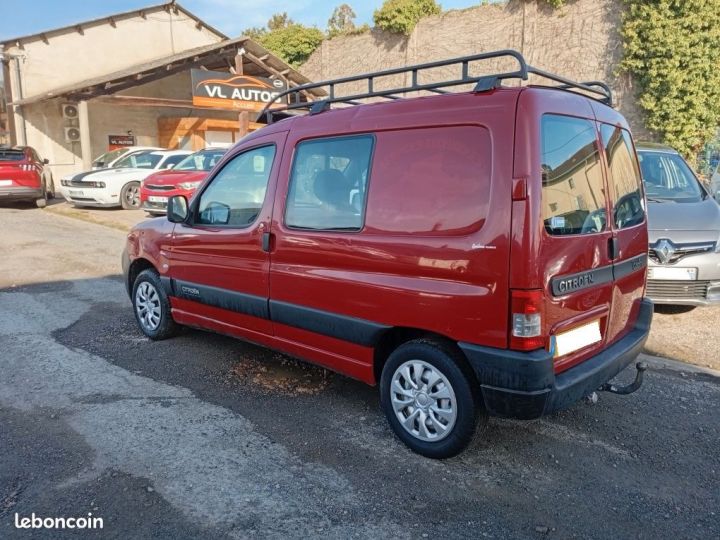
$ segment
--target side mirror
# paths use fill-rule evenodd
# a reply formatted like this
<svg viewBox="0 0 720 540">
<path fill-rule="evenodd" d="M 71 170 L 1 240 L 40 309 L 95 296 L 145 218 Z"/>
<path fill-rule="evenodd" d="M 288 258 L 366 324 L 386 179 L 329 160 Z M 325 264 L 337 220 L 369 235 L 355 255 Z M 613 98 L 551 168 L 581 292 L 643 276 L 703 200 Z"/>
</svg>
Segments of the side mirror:
<svg viewBox="0 0 720 540">
<path fill-rule="evenodd" d="M 44 165 L 48 165 L 50 163 L 49 159 L 46 158 L 42 160 L 42 161 Z"/>
<path fill-rule="evenodd" d="M 170 164 L 169 165 L 165 168 L 169 170 L 174 168 L 175 164 Z"/>
<path fill-rule="evenodd" d="M 169 197 L 167 209 L 167 220 L 173 223 L 183 223 L 187 219 L 189 211 L 188 210 L 188 202 L 185 196 L 179 195 Z"/>
</svg>

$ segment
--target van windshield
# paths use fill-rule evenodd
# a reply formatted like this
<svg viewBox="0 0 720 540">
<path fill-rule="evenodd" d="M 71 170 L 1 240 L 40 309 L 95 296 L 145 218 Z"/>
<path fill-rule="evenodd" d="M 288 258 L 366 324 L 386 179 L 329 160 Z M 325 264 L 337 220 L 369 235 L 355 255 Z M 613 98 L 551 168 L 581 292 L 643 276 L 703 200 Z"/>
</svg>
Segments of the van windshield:
<svg viewBox="0 0 720 540">
<path fill-rule="evenodd" d="M 681 156 L 667 152 L 647 151 L 640 150 L 639 155 L 640 163 L 644 181 L 646 194 L 649 201 L 668 201 L 688 203 L 704 200 L 707 196 L 690 168 Z"/>
</svg>

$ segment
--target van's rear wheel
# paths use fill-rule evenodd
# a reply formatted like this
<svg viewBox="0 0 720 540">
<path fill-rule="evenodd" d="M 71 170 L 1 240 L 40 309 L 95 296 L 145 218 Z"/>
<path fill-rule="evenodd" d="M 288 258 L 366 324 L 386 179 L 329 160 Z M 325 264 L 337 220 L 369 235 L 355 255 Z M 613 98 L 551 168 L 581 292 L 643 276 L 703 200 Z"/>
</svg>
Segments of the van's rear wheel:
<svg viewBox="0 0 720 540">
<path fill-rule="evenodd" d="M 143 333 L 148 337 L 154 340 L 161 340 L 171 337 L 177 333 L 178 326 L 172 319 L 169 300 L 156 271 L 152 269 L 143 270 L 137 277 L 133 287 L 132 301 L 136 320 Z"/>
<path fill-rule="evenodd" d="M 471 384 L 471 375 L 465 367 L 465 360 L 459 352 L 441 343 L 427 340 L 415 340 L 402 345 L 391 354 L 383 369 L 380 386 L 382 407 L 395 434 L 413 451 L 430 458 L 449 458 L 459 453 L 472 441 L 477 419 L 477 408 Z"/>
</svg>

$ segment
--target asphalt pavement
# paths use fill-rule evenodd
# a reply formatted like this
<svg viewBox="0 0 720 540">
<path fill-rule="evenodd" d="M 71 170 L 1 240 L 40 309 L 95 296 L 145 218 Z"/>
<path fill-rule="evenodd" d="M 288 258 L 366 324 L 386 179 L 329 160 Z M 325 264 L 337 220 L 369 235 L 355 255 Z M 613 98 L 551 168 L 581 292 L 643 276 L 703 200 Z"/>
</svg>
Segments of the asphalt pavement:
<svg viewBox="0 0 720 540">
<path fill-rule="evenodd" d="M 192 330 L 165 342 L 148 342 L 137 329 L 118 271 L 124 232 L 31 208 L 0 207 L 0 444 L 0 538 L 506 538 L 720 538 L 720 377 L 708 370 L 650 360 L 651 369 L 641 390 L 627 397 L 603 394 L 596 404 L 581 402 L 570 409 L 531 423 L 490 418 L 466 453 L 447 461 L 432 461 L 410 453 L 391 433 L 380 410 L 376 389 L 272 352 L 222 336 Z M 14 519 L 33 514 L 45 517 L 98 516 L 104 519 L 104 529 L 80 532 L 15 529 Z"/>
</svg>

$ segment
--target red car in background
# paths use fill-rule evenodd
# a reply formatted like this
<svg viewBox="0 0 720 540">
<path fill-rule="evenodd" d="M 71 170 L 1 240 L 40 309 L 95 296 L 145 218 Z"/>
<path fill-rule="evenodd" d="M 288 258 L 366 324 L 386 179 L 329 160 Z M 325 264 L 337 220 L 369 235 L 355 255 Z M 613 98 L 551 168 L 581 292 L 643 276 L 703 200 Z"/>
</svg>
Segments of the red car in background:
<svg viewBox="0 0 720 540">
<path fill-rule="evenodd" d="M 45 166 L 50 162 L 46 159 L 41 159 L 32 147 L 18 147 L 0 146 L 0 201 L 10 200 L 17 201 L 35 201 L 39 208 L 46 206 L 48 200 L 54 198 L 54 189 L 51 171 Z"/>
<path fill-rule="evenodd" d="M 209 148 L 190 155 L 172 169 L 160 171 L 146 178 L 141 184 L 140 195 L 141 208 L 153 215 L 166 214 L 168 197 L 182 195 L 189 199 L 199 185 L 204 180 L 215 165 L 228 149 Z"/>
</svg>

